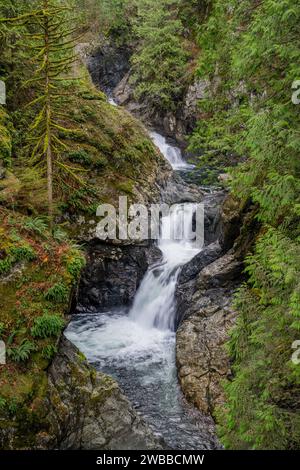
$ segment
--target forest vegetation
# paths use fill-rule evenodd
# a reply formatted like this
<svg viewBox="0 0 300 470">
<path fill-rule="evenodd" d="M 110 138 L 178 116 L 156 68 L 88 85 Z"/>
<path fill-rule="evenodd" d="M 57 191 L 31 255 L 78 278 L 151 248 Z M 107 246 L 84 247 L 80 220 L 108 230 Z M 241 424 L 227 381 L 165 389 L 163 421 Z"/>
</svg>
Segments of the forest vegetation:
<svg viewBox="0 0 300 470">
<path fill-rule="evenodd" d="M 300 77 L 300 4 L 298 0 L 73 0 L 65 2 L 58 0 L 0 0 L 0 77 L 7 85 L 7 105 L 0 107 L 0 277 L 8 279 L 8 284 L 0 283 L 0 338 L 8 343 L 9 367 L 0 373 L 0 413 L 5 412 L 6 424 L 18 413 L 30 424 L 37 418 L 30 405 L 44 393 L 45 371 L 54 355 L 72 290 L 75 286 L 85 261 L 79 246 L 72 241 L 74 234 L 62 214 L 68 213 L 68 221 L 80 214 L 92 217 L 99 202 L 111 202 L 121 192 L 134 198 L 135 190 L 151 172 L 159 157 L 140 124 L 124 110 L 110 106 L 105 96 L 93 86 L 87 72 L 74 55 L 74 46 L 93 32 L 131 48 L 131 82 L 137 99 L 162 112 L 176 110 L 190 84 L 197 80 L 209 84 L 206 97 L 199 102 L 199 119 L 192 135 L 188 137 L 189 149 L 199 168 L 211 165 L 220 173 L 229 172 L 227 187 L 243 208 L 250 200 L 255 206 L 255 217 L 261 228 L 245 261 L 246 281 L 235 294 L 235 308 L 238 312 L 238 320 L 227 346 L 232 362 L 233 377 L 224 383 L 227 403 L 216 414 L 219 437 L 227 449 L 300 449 L 300 366 L 292 363 L 293 344 L 300 336 L 300 107 L 292 102 L 292 83 Z"/>
</svg>

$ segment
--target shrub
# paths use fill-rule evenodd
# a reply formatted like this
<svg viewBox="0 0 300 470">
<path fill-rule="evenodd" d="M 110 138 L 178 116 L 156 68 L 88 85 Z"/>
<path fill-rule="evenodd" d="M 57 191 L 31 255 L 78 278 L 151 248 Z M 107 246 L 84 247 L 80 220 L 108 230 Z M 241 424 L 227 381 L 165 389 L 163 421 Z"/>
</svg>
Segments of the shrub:
<svg viewBox="0 0 300 470">
<path fill-rule="evenodd" d="M 45 293 L 45 299 L 52 302 L 57 303 L 63 303 L 68 301 L 69 293 L 69 291 L 67 287 L 62 283 L 58 283 L 54 285 Z"/>
<path fill-rule="evenodd" d="M 6 328 L 3 322 L 0 322 L 0 340 Z"/>
<path fill-rule="evenodd" d="M 53 233 L 53 237 L 56 241 L 61 242 L 65 241 L 66 240 L 68 236 L 66 232 L 60 227 L 59 226 L 55 228 Z"/>
<path fill-rule="evenodd" d="M 0 396 L 0 409 L 1 411 L 5 409 L 7 405 L 7 402 L 5 398 L 4 400 L 4 398 Z"/>
<path fill-rule="evenodd" d="M 10 249 L 10 254 L 12 257 L 14 262 L 22 261 L 24 260 L 28 261 L 32 261 L 36 258 L 36 254 L 34 250 L 31 246 L 27 245 L 22 245 L 24 246 L 14 247 Z"/>
<path fill-rule="evenodd" d="M 12 266 L 12 262 L 10 258 L 8 257 L 3 260 L 0 260 L 0 275 L 5 274 L 9 272 Z"/>
<path fill-rule="evenodd" d="M 36 319 L 32 328 L 31 329 L 31 333 L 34 338 L 39 338 L 44 339 L 50 337 L 57 337 L 60 333 L 64 325 L 64 320 L 58 315 L 43 314 L 44 315 Z M 49 349 L 48 352 L 49 354 Z"/>
<path fill-rule="evenodd" d="M 68 262 L 67 266 L 67 270 L 72 277 L 72 278 L 74 281 L 78 280 L 79 277 L 82 269 L 85 264 L 85 259 L 82 254 L 77 254 L 76 256 L 71 259 L 72 260 Z"/>
</svg>

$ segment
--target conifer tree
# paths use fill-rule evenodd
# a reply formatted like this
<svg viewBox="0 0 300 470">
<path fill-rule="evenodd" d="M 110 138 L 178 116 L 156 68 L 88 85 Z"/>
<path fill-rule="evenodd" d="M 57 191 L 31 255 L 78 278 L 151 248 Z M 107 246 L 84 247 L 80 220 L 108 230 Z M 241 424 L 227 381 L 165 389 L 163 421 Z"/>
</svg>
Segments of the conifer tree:
<svg viewBox="0 0 300 470">
<path fill-rule="evenodd" d="M 133 56 L 133 65 L 134 79 L 137 85 L 136 89 L 138 97 L 142 96 L 147 98 L 150 105 L 159 106 L 163 109 L 168 110 L 173 108 L 184 87 L 184 82 L 183 77 L 186 72 L 187 54 L 183 46 L 183 41 L 181 36 L 183 29 L 181 22 L 178 18 L 177 2 L 173 0 L 167 0 L 163 2 L 156 0 L 146 0 L 142 2 L 138 1 L 138 15 L 136 25 L 136 34 L 141 45 L 139 49 Z"/>
<path fill-rule="evenodd" d="M 60 168 L 75 175 L 73 171 L 67 164 L 62 161 L 61 154 L 66 150 L 66 146 L 59 136 L 60 133 L 65 133 L 69 131 L 62 123 L 66 115 L 61 111 L 67 96 L 67 82 L 71 80 L 69 72 L 75 60 L 74 53 L 74 41 L 73 36 L 77 28 L 69 27 L 70 21 L 69 13 L 71 9 L 58 0 L 34 0 L 23 14 L 13 17 L 2 19 L 2 23 L 14 28 L 27 27 L 27 33 L 23 35 L 27 43 L 19 45 L 26 49 L 28 62 L 32 76 L 23 83 L 23 87 L 31 91 L 29 95 L 33 97 L 27 106 L 31 111 L 31 123 L 28 133 L 28 148 L 30 148 L 30 164 L 34 167 L 39 169 L 42 177 L 46 176 L 47 184 L 48 214 L 51 227 L 53 223 L 54 205 L 54 179 Z"/>
<path fill-rule="evenodd" d="M 32 161 L 36 166 L 43 162 L 46 168 L 48 203 L 48 213 L 51 225 L 53 218 L 53 177 L 55 166 L 67 168 L 59 157 L 65 145 L 58 135 L 59 131 L 69 131 L 60 124 L 62 119 L 61 106 L 62 100 L 65 93 L 61 90 L 61 81 L 67 79 L 70 68 L 74 61 L 74 43 L 71 36 L 75 31 L 68 26 L 68 8 L 64 6 L 57 0 L 41 0 L 42 14 L 32 17 L 36 25 L 36 31 L 28 35 L 31 42 L 30 47 L 34 54 L 34 60 L 36 69 L 33 77 L 26 84 L 32 84 L 36 89 L 36 96 L 30 103 L 36 110 L 36 114 L 30 129 L 30 140 L 32 147 Z"/>
</svg>

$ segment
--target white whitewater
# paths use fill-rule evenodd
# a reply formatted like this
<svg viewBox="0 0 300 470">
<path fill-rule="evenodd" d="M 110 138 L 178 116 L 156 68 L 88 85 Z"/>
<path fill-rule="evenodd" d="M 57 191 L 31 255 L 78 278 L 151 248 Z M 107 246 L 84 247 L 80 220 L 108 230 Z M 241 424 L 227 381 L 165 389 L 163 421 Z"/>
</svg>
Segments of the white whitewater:
<svg viewBox="0 0 300 470">
<path fill-rule="evenodd" d="M 183 159 L 181 150 L 178 147 L 170 145 L 167 141 L 165 137 L 156 132 L 150 132 L 150 136 L 154 143 L 160 150 L 161 152 L 170 163 L 174 170 L 179 170 L 190 169 L 194 166 L 189 164 Z"/>
<path fill-rule="evenodd" d="M 115 310 L 90 314 L 74 315 L 66 333 L 67 337 L 82 351 L 96 368 L 115 377 L 130 400 L 157 434 L 163 437 L 170 449 L 193 450 L 215 448 L 214 429 L 212 421 L 204 416 L 186 403 L 178 384 L 175 354 L 176 335 L 175 330 L 175 292 L 178 276 L 183 265 L 193 258 L 199 251 L 192 239 L 192 227 L 195 204 L 178 204 L 168 217 L 162 217 L 160 238 L 158 245 L 162 253 L 162 260 L 148 270 L 138 290 L 132 307 L 129 312 L 124 309 Z M 167 159 L 171 160 L 173 165 L 185 164 L 176 149 L 172 152 L 165 147 L 165 140 L 161 139 L 157 143 Z"/>
<path fill-rule="evenodd" d="M 161 227 L 161 236 L 158 245 L 163 255 L 162 261 L 157 265 L 151 268 L 146 275 L 136 295 L 134 303 L 129 315 L 130 318 L 142 326 L 147 329 L 155 327 L 161 330 L 174 330 L 175 302 L 175 290 L 178 277 L 181 267 L 193 258 L 200 250 L 194 244 L 192 228 L 193 215 L 196 209 L 193 204 L 187 204 L 183 205 L 177 205 L 170 215 L 162 218 Z"/>
</svg>

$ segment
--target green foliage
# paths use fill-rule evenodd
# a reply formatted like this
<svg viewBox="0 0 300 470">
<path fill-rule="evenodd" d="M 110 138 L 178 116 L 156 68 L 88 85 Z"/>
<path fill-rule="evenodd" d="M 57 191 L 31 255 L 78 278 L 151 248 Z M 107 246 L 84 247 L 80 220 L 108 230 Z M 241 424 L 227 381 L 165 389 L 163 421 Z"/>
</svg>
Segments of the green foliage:
<svg viewBox="0 0 300 470">
<path fill-rule="evenodd" d="M 36 254 L 33 248 L 29 245 L 23 244 L 24 245 L 10 247 L 10 248 L 6 250 L 7 254 L 5 258 L 0 261 L 0 275 L 9 273 L 9 272 L 16 263 L 24 261 L 32 261 L 36 259 Z"/>
<path fill-rule="evenodd" d="M 85 260 L 84 256 L 80 253 L 76 252 L 76 254 L 74 251 L 74 255 L 67 262 L 67 270 L 70 275 L 71 275 L 72 279 L 73 283 L 74 282 L 78 281 L 81 271 L 85 264 Z"/>
<path fill-rule="evenodd" d="M 68 239 L 68 235 L 67 234 L 60 226 L 56 226 L 53 231 L 53 237 L 56 241 L 61 242 L 66 241 Z"/>
<path fill-rule="evenodd" d="M 12 124 L 9 118 L 7 113 L 4 109 L 4 107 L 0 105 L 0 166 L 2 162 L 4 166 L 8 167 L 11 165 L 12 149 Z M 1 74 L 0 77 L 1 79 Z"/>
<path fill-rule="evenodd" d="M 30 218 L 25 222 L 24 226 L 25 230 L 28 230 L 29 232 L 36 233 L 41 236 L 44 236 L 48 228 L 47 223 L 46 223 L 44 218 L 38 217 L 34 217 L 36 218 Z"/>
<path fill-rule="evenodd" d="M 50 361 L 51 360 L 54 358 L 57 352 L 57 347 L 54 345 L 48 345 L 43 348 L 42 353 L 43 358 Z"/>
<path fill-rule="evenodd" d="M 293 340 L 299 339 L 300 241 L 300 178 L 299 141 L 300 121 L 299 108 L 291 102 L 291 85 L 300 75 L 299 63 L 300 37 L 300 3 L 295 0 L 280 2 L 265 0 L 260 2 L 231 0 L 214 0 L 208 19 L 199 27 L 199 42 L 202 49 L 198 72 L 199 77 L 210 82 L 208 97 L 200 103 L 200 110 L 205 118 L 200 121 L 191 141 L 192 150 L 204 155 L 205 163 L 221 155 L 229 160 L 232 155 L 240 155 L 240 164 L 231 171 L 233 177 L 231 185 L 234 193 L 245 201 L 250 199 L 258 205 L 257 216 L 262 225 L 262 231 L 253 254 L 246 260 L 248 281 L 237 294 L 236 307 L 239 313 L 238 323 L 232 334 L 229 347 L 233 362 L 234 378 L 225 385 L 227 400 L 226 410 L 219 410 L 220 434 L 226 447 L 236 449 L 299 449 L 300 435 L 299 403 L 300 389 L 300 369 L 291 362 Z"/>
<path fill-rule="evenodd" d="M 69 295 L 69 290 L 64 283 L 57 283 L 48 290 L 45 294 L 45 299 L 51 302 L 56 303 L 63 303 L 67 302 Z"/>
<path fill-rule="evenodd" d="M 176 10 L 178 2 L 171 0 L 167 0 L 163 2 L 156 0 L 147 0 L 138 5 L 138 11 L 135 29 L 136 35 L 140 45 L 137 52 L 133 56 L 132 60 L 133 68 L 133 79 L 136 85 L 136 93 L 138 98 L 142 97 L 147 99 L 149 105 L 158 109 L 171 110 L 176 106 L 176 102 L 183 92 L 184 86 L 184 77 L 186 73 L 186 68 L 188 56 L 184 48 L 181 36 L 183 31 L 182 23 L 176 16 Z"/>
<path fill-rule="evenodd" d="M 46 313 L 42 316 L 37 318 L 34 323 L 33 327 L 31 329 L 31 333 L 34 338 L 39 338 L 43 339 L 51 337 L 56 337 L 60 334 L 63 327 L 65 323 L 63 319 L 58 315 L 54 315 Z M 49 346 L 47 350 L 43 351 L 43 353 L 50 353 Z M 53 348 L 52 351 L 53 353 Z"/>
<path fill-rule="evenodd" d="M 10 250 L 10 254 L 12 257 L 14 262 L 23 261 L 32 261 L 36 258 L 36 254 L 34 250 L 31 246 L 27 245 L 23 245 L 23 246 L 12 247 Z"/>
<path fill-rule="evenodd" d="M 6 399 L 0 396 L 0 411 L 6 410 L 5 409 L 7 405 L 7 403 Z"/>
<path fill-rule="evenodd" d="M 86 151 L 82 150 L 77 150 L 79 151 L 75 151 L 68 153 L 68 156 L 69 160 L 75 163 L 78 163 L 84 166 L 91 166 L 92 162 L 92 158 L 91 157 Z"/>
<path fill-rule="evenodd" d="M 59 138 L 59 133 L 70 131 L 65 127 L 66 107 L 66 90 L 73 79 L 70 75 L 70 69 L 75 60 L 73 51 L 74 47 L 73 38 L 75 31 L 71 25 L 70 12 L 70 7 L 62 4 L 59 0 L 35 0 L 29 3 L 24 13 L 13 18 L 9 15 L 0 19 L 0 23 L 12 31 L 25 30 L 25 42 L 23 38 L 18 41 L 18 47 L 22 50 L 24 63 L 31 71 L 28 77 L 24 78 L 22 87 L 31 99 L 24 109 L 27 122 L 27 128 L 25 133 L 26 141 L 23 142 L 28 166 L 32 167 L 39 172 L 39 179 L 44 179 L 44 187 L 48 194 L 48 212 L 50 224 L 52 224 L 54 207 L 53 202 L 53 195 L 55 187 L 59 187 L 66 176 L 79 182 L 80 178 L 75 175 L 76 171 L 68 163 L 63 161 L 63 156 L 67 148 L 65 143 Z M 28 125 L 29 119 L 32 122 Z"/>
<path fill-rule="evenodd" d="M 18 346 L 12 348 L 8 348 L 7 353 L 8 357 L 13 361 L 19 363 L 27 361 L 30 357 L 31 353 L 35 351 L 36 347 L 34 343 L 26 339 L 24 339 L 22 343 Z"/>
</svg>

